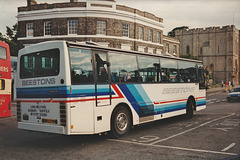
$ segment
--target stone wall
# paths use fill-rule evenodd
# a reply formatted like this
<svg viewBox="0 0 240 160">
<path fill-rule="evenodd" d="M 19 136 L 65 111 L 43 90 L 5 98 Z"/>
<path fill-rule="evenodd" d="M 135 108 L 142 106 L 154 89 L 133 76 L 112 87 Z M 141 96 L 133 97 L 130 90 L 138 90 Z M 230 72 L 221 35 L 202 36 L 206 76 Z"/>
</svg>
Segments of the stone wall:
<svg viewBox="0 0 240 160">
<path fill-rule="evenodd" d="M 232 26 L 215 27 L 203 28 L 192 29 L 186 30 L 177 30 L 175 33 L 176 38 L 180 40 L 180 54 L 187 54 L 187 46 L 189 46 L 191 56 L 197 57 L 202 60 L 205 66 L 210 68 L 214 71 L 213 78 L 214 82 L 219 83 L 223 80 L 234 80 L 236 85 L 239 81 L 239 46 L 239 30 Z"/>
</svg>

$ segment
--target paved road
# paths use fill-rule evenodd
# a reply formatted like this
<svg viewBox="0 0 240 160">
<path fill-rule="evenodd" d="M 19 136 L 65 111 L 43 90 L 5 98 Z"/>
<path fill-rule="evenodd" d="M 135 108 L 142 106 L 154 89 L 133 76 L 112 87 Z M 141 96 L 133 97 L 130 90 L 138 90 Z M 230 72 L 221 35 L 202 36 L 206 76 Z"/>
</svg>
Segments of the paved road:
<svg viewBox="0 0 240 160">
<path fill-rule="evenodd" d="M 222 90 L 216 90 L 216 92 L 211 92 L 207 93 L 207 104 L 217 103 L 222 102 L 227 102 L 227 97 L 226 99 L 228 92 L 226 92 Z"/>
<path fill-rule="evenodd" d="M 240 159 L 240 103 L 229 103 L 222 100 L 226 99 L 226 92 L 220 92 L 207 95 L 207 109 L 196 113 L 192 119 L 186 119 L 182 116 L 154 122 L 146 124 L 133 128 L 129 135 L 119 139 L 112 139 L 108 136 L 90 135 L 92 136 L 67 136 L 52 134 L 25 131 L 17 129 L 16 116 L 0 120 L 0 159 L 69 159 L 94 159 L 98 160 L 105 159 L 139 159 L 184 160 L 200 160 L 204 159 L 209 160 L 227 160 Z M 13 114 L 16 114 L 13 106 Z"/>
</svg>

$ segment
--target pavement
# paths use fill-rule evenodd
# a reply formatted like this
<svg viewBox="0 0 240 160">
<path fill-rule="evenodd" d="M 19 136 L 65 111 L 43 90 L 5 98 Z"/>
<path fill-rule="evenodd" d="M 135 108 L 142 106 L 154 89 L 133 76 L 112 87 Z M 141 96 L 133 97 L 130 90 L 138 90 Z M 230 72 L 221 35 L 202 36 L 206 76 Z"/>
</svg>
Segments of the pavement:
<svg viewBox="0 0 240 160">
<path fill-rule="evenodd" d="M 223 88 L 221 87 L 216 87 L 212 88 L 207 89 L 207 91 L 205 92 L 209 93 L 220 92 L 228 92 L 228 90 L 226 91 L 224 86 Z M 240 87 L 240 86 L 234 86 L 234 89 L 236 87 Z"/>
<path fill-rule="evenodd" d="M 212 88 L 207 89 L 206 93 L 207 92 L 208 93 L 221 92 L 226 92 L 225 88 L 223 87 L 224 88 L 220 87 L 216 87 Z"/>
</svg>

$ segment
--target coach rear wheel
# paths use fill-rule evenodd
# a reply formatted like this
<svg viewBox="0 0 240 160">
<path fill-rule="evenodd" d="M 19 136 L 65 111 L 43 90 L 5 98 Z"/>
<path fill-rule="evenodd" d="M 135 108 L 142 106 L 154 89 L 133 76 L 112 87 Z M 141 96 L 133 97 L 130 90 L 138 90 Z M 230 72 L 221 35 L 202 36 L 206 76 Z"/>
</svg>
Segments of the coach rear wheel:
<svg viewBox="0 0 240 160">
<path fill-rule="evenodd" d="M 192 100 L 190 98 L 187 103 L 187 110 L 186 117 L 190 119 L 193 117 L 194 105 Z"/>
<path fill-rule="evenodd" d="M 131 128 L 131 118 L 129 110 L 122 106 L 121 106 L 117 108 L 113 111 L 113 113 L 111 123 L 111 130 L 114 136 L 115 137 L 117 138 L 127 135 Z"/>
</svg>

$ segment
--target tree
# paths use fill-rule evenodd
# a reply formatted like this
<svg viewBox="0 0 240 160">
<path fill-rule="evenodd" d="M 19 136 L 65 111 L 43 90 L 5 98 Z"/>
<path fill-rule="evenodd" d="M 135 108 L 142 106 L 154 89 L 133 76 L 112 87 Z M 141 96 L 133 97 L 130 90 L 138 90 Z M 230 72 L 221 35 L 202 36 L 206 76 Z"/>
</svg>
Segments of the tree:
<svg viewBox="0 0 240 160">
<path fill-rule="evenodd" d="M 11 28 L 7 26 L 6 27 L 6 35 L 3 35 L 0 31 L 0 40 L 5 42 L 9 45 L 10 49 L 11 56 L 17 56 L 18 52 L 17 41 L 17 29 L 18 27 L 17 22 L 16 24 L 11 27 L 13 28 Z"/>
<path fill-rule="evenodd" d="M 180 27 L 176 27 L 172 30 L 169 32 L 168 31 L 168 36 L 173 37 L 175 37 L 175 32 L 176 30 L 180 30 L 189 29 L 189 27 L 187 26 L 184 26 Z"/>
<path fill-rule="evenodd" d="M 0 31 L 0 39 L 1 41 L 5 41 L 6 43 L 7 39 L 5 36 L 6 35 L 3 35 Z"/>
<path fill-rule="evenodd" d="M 10 27 L 6 26 L 6 33 L 9 39 L 12 39 L 14 35 L 13 31 Z"/>
</svg>

